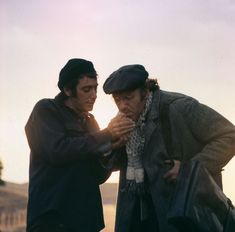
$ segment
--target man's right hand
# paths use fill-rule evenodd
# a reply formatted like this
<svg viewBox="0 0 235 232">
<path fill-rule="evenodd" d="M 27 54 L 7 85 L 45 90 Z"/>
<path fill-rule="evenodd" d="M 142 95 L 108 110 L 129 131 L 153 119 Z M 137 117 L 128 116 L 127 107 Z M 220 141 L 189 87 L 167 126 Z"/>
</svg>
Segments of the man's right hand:
<svg viewBox="0 0 235 232">
<path fill-rule="evenodd" d="M 127 117 L 123 114 L 119 113 L 118 115 L 111 120 L 107 128 L 111 134 L 112 135 L 112 139 L 113 141 L 124 140 L 124 141 L 127 140 L 129 134 L 133 129 L 135 126 L 135 122 L 129 118 Z"/>
</svg>

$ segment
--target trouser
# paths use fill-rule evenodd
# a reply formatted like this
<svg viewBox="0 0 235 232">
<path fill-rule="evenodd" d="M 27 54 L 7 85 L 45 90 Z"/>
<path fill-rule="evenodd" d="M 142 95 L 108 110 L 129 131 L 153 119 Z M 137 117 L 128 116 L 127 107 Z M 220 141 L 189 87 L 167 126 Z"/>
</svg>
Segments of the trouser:
<svg viewBox="0 0 235 232">
<path fill-rule="evenodd" d="M 27 231 L 28 232 L 99 232 L 97 231 L 96 231 L 84 228 L 76 229 L 67 228 L 67 227 L 61 220 L 58 215 L 54 212 L 50 212 L 43 215 L 37 219 L 31 224 L 33 225 L 28 226 Z"/>
<path fill-rule="evenodd" d="M 131 223 L 130 232 L 158 232 L 158 222 L 154 207 L 152 199 L 150 195 L 147 195 L 146 198 L 145 198 L 148 211 L 148 217 L 144 220 L 141 221 L 140 214 L 141 216 L 140 207 L 140 200 L 136 200 L 134 208 Z"/>
<path fill-rule="evenodd" d="M 27 228 L 27 232 L 86 232 L 86 229 L 78 230 L 74 229 L 76 230 L 67 229 L 63 224 L 39 224 L 35 226 L 31 226 L 28 230 Z M 99 232 L 97 231 L 92 231 L 95 232 Z M 88 231 L 90 232 L 90 230 Z"/>
<path fill-rule="evenodd" d="M 28 232 L 66 232 L 70 232 L 61 221 L 57 213 L 53 211 L 44 214 L 35 220 L 32 224 L 33 225 L 28 226 L 27 231 Z"/>
<path fill-rule="evenodd" d="M 67 230 L 67 229 L 63 227 L 63 224 L 36 224 L 38 225 L 34 225 L 30 227 L 27 231 L 28 232 L 72 232 L 71 230 Z"/>
</svg>

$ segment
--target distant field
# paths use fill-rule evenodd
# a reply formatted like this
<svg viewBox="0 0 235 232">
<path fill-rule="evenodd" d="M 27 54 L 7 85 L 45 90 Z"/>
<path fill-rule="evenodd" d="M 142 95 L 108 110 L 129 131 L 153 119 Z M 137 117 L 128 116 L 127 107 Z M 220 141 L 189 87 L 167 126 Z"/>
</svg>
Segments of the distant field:
<svg viewBox="0 0 235 232">
<path fill-rule="evenodd" d="M 20 212 L 24 211 L 26 216 L 26 211 L 27 199 L 28 193 L 27 195 L 28 184 L 17 184 L 8 182 L 7 181 L 5 186 L 0 186 L 0 213 L 4 212 L 4 211 L 8 212 L 10 210 L 13 212 L 17 212 L 17 210 Z M 114 230 L 115 214 L 115 209 L 117 193 L 117 184 L 107 183 L 104 184 L 100 186 L 100 187 L 102 195 L 102 199 L 104 212 L 105 225 L 106 225 L 105 229 L 101 231 L 104 232 L 113 232 Z M 11 225 L 12 229 L 12 230 L 6 230 L 9 231 L 16 231 L 12 228 L 14 227 L 15 229 L 16 225 Z M 25 222 L 26 218 L 24 218 L 23 222 L 25 228 Z M 0 221 L 0 227 L 1 227 L 1 219 Z M 2 232 L 1 228 L 0 229 Z M 23 230 L 18 230 L 21 231 Z"/>
<path fill-rule="evenodd" d="M 103 232 L 112 232 L 114 231 L 115 215 L 116 205 L 117 189 L 118 185 L 113 183 L 107 183 L 100 186 L 101 188 L 102 197 L 104 213 L 105 227 L 105 229 L 101 231 Z"/>
<path fill-rule="evenodd" d="M 104 209 L 105 225 L 105 229 L 102 230 L 102 232 L 113 232 L 114 230 L 115 214 L 115 205 L 107 204 L 104 205 Z"/>
</svg>

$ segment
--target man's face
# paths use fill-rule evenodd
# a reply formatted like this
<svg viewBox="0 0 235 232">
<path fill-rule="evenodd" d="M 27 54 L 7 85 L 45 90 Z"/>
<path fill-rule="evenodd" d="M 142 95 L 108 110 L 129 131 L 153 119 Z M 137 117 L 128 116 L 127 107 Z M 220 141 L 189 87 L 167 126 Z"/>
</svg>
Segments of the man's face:
<svg viewBox="0 0 235 232">
<path fill-rule="evenodd" d="M 146 101 L 144 96 L 141 96 L 140 88 L 135 90 L 131 91 L 126 91 L 118 93 L 114 93 L 113 96 L 115 102 L 120 112 L 124 113 L 125 115 L 135 121 L 137 121 L 144 108 L 145 103 Z"/>
<path fill-rule="evenodd" d="M 79 80 L 77 85 L 76 88 L 76 95 L 72 97 L 70 97 L 70 101 L 72 105 L 72 106 L 76 111 L 83 112 L 88 112 L 92 110 L 97 96 L 97 86 L 98 86 L 96 78 L 92 78 L 85 76 Z"/>
</svg>

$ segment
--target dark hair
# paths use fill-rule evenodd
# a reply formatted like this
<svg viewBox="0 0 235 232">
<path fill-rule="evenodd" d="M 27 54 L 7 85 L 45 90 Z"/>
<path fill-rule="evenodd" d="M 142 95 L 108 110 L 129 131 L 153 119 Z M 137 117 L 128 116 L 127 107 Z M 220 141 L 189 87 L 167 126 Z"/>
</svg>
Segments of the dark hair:
<svg viewBox="0 0 235 232">
<path fill-rule="evenodd" d="M 153 79 L 150 78 L 146 79 L 146 80 L 144 88 L 150 90 L 148 91 L 153 91 L 160 88 L 158 82 L 158 80 L 157 79 Z"/>
<path fill-rule="evenodd" d="M 144 99 L 146 94 L 146 92 L 147 90 L 152 91 L 156 90 L 160 88 L 158 82 L 158 81 L 159 80 L 155 79 L 148 78 L 143 86 L 139 87 L 141 96 L 141 99 Z"/>
<path fill-rule="evenodd" d="M 72 95 L 70 96 L 75 97 L 76 97 L 76 87 L 79 82 L 79 80 L 80 80 L 85 77 L 88 77 L 92 79 L 96 79 L 97 77 L 97 73 L 89 73 L 80 75 L 75 79 L 73 79 L 64 86 L 66 88 L 70 90 L 71 90 Z M 68 97 L 65 93 L 63 89 L 62 92 L 62 93 L 65 98 L 69 98 Z"/>
</svg>

